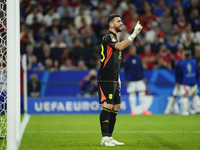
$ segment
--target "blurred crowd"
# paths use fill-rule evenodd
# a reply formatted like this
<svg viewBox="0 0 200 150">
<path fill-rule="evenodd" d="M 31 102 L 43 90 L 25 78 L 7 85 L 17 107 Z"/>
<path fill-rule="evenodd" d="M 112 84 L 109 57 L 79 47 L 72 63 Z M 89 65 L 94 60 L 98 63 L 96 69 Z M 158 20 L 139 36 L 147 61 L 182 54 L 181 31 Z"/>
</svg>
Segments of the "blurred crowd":
<svg viewBox="0 0 200 150">
<path fill-rule="evenodd" d="M 20 0 L 20 37 L 21 55 L 27 54 L 28 71 L 39 70 L 37 71 L 48 70 L 52 72 L 58 70 L 64 71 L 69 70 L 76 70 L 99 69 L 100 65 L 100 44 L 103 35 L 108 32 L 108 26 L 106 22 L 106 18 L 109 14 L 114 13 L 121 15 L 122 20 L 124 24 L 122 33 L 121 31 L 118 36 L 120 40 L 124 40 L 132 33 L 137 22 L 139 20 L 143 28 L 142 32 L 138 35 L 136 40 L 133 41 L 133 45 L 136 47 L 137 53 L 141 56 L 144 69 L 156 69 L 160 68 L 173 69 L 177 61 L 181 59 L 181 52 L 185 49 L 191 50 L 193 58 L 195 58 L 200 66 L 200 2 L 197 0 Z M 128 56 L 128 48 L 123 51 L 123 60 Z"/>
</svg>

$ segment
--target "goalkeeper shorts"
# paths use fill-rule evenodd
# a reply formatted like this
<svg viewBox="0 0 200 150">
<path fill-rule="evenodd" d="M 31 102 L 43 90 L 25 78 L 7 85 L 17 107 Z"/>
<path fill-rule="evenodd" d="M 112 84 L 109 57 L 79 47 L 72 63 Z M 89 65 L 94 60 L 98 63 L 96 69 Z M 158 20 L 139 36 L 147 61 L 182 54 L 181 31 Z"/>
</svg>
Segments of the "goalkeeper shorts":
<svg viewBox="0 0 200 150">
<path fill-rule="evenodd" d="M 105 103 L 112 104 L 120 104 L 121 102 L 121 96 L 119 84 L 118 82 L 98 82 L 98 88 L 99 102 L 100 104 L 104 102 L 105 101 L 107 102 Z"/>
</svg>

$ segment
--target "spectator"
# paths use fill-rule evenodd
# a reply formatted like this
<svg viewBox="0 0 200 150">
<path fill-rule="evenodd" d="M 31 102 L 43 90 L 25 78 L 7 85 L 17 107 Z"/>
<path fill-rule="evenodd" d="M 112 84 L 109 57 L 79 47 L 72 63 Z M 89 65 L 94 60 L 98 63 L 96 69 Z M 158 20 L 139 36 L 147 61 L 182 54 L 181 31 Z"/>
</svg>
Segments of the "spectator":
<svg viewBox="0 0 200 150">
<path fill-rule="evenodd" d="M 198 23 L 195 27 L 196 32 L 200 32 L 200 15 L 198 18 L 197 24 Z"/>
<path fill-rule="evenodd" d="M 192 27 L 192 31 L 194 32 L 199 31 L 199 27 L 200 23 L 198 21 L 199 19 L 198 18 L 200 17 L 199 12 L 197 9 L 193 9 L 190 16 L 190 22 Z"/>
<path fill-rule="evenodd" d="M 28 65 L 31 60 L 31 58 L 34 54 L 33 53 L 33 45 L 27 45 L 26 50 L 27 59 L 27 63 Z"/>
<path fill-rule="evenodd" d="M 91 38 L 93 44 L 98 44 L 99 42 L 98 38 L 97 37 L 94 33 L 92 27 L 93 26 L 84 26 L 82 29 L 80 37 L 82 41 L 83 44 L 84 42 L 87 38 Z"/>
<path fill-rule="evenodd" d="M 27 15 L 31 13 L 34 8 L 38 8 L 38 9 L 39 12 L 43 12 L 43 7 L 35 0 L 23 0 L 25 11 L 25 17 L 27 17 Z"/>
<path fill-rule="evenodd" d="M 164 33 L 166 37 L 168 37 L 172 30 L 173 29 L 171 21 L 169 16 L 164 16 L 162 21 L 161 22 L 160 28 L 163 33 Z"/>
<path fill-rule="evenodd" d="M 77 70 L 87 70 L 88 69 L 86 65 L 85 64 L 84 60 L 78 60 L 77 65 Z"/>
<path fill-rule="evenodd" d="M 60 35 L 59 33 L 58 26 L 54 26 L 50 29 L 52 29 L 51 32 L 48 37 L 49 39 L 49 43 L 51 44 L 56 38 L 56 37 Z"/>
<path fill-rule="evenodd" d="M 191 38 L 194 43 L 195 43 L 199 42 L 197 41 L 197 37 L 196 37 L 194 32 L 192 32 L 192 29 L 190 24 L 188 24 L 183 32 L 181 33 L 180 38 L 180 42 L 182 43 L 187 42 L 186 35 L 187 34 L 191 35 L 190 36 L 190 40 Z"/>
<path fill-rule="evenodd" d="M 39 31 L 40 27 L 42 27 L 42 23 L 38 21 L 37 17 L 35 16 L 33 19 L 33 23 L 34 24 L 30 25 L 30 27 L 33 31 L 34 32 L 34 36 L 35 38 L 35 34 Z"/>
<path fill-rule="evenodd" d="M 91 16 L 90 6 L 89 8 L 87 2 L 84 2 L 84 1 L 78 6 L 75 8 L 75 16 L 79 15 L 80 13 L 81 12 L 81 15 L 83 13 L 84 16 Z M 82 11 L 82 12 L 81 11 Z"/>
<path fill-rule="evenodd" d="M 60 65 L 64 64 L 66 62 L 64 61 L 68 59 L 71 58 L 71 49 L 70 51 L 69 47 L 68 47 L 64 49 L 60 57 Z"/>
<path fill-rule="evenodd" d="M 111 8 L 109 4 L 104 1 L 99 1 L 98 8 L 97 6 L 97 11 L 103 12 L 102 13 L 103 16 L 108 16 L 112 8 Z M 98 13 L 95 13 L 93 10 L 92 15 L 93 13 L 93 11 L 95 15 L 96 14 Z"/>
<path fill-rule="evenodd" d="M 173 55 L 171 53 L 167 48 L 165 44 L 162 44 L 160 48 L 159 53 L 157 55 L 157 64 L 155 68 L 156 69 L 161 68 L 165 68 L 169 70 L 173 69 L 172 68 L 171 61 L 173 59 Z"/>
<path fill-rule="evenodd" d="M 159 41 L 163 43 L 165 38 L 164 34 L 163 33 L 160 29 L 157 22 L 152 22 L 151 26 L 152 28 L 148 31 L 146 32 L 145 36 L 145 40 L 149 43 L 153 43 L 154 39 L 154 38 L 151 37 L 155 37 L 155 35 L 158 35 L 159 39 Z"/>
<path fill-rule="evenodd" d="M 75 17 L 74 22 L 76 29 L 78 29 L 83 26 L 83 22 L 84 24 L 83 19 L 85 21 L 85 25 L 89 25 L 89 27 L 92 23 L 92 20 L 90 16 L 84 14 L 84 8 L 81 8 L 78 15 Z"/>
<path fill-rule="evenodd" d="M 144 49 L 144 53 L 141 54 L 140 57 L 141 55 L 142 64 L 144 69 L 154 69 L 154 68 L 156 64 L 156 53 L 155 55 L 152 51 L 151 53 L 151 47 L 149 44 L 145 46 Z"/>
<path fill-rule="evenodd" d="M 34 20 L 33 21 L 34 17 L 37 17 L 38 21 L 38 22 L 42 23 L 43 21 L 43 14 L 42 13 L 38 11 L 38 7 L 34 7 L 31 13 L 27 16 L 26 20 L 26 24 L 28 25 L 32 25 Z"/>
<path fill-rule="evenodd" d="M 71 47 L 73 43 L 73 39 L 74 39 L 79 36 L 77 31 L 73 26 L 69 26 L 69 28 L 67 29 L 62 30 L 61 36 L 62 35 L 64 37 L 66 44 L 70 47 Z"/>
<path fill-rule="evenodd" d="M 74 17 L 70 16 L 70 14 L 69 10 L 65 10 L 65 13 L 63 17 L 62 16 L 62 20 L 63 20 L 69 24 L 73 24 L 74 20 Z"/>
<path fill-rule="evenodd" d="M 52 67 L 53 65 L 57 68 L 59 64 L 57 59 L 55 57 L 51 52 L 51 50 L 48 44 L 46 44 L 43 46 L 43 50 L 41 54 L 40 52 L 39 60 L 38 60 L 40 64 L 42 64 L 44 66 L 49 68 L 49 64 L 50 64 L 48 60 L 48 66 L 46 66 L 47 64 L 46 63 L 46 59 L 50 59 L 52 62 Z"/>
<path fill-rule="evenodd" d="M 116 12 L 118 14 L 121 16 L 124 14 L 122 13 L 130 8 L 128 7 L 133 7 L 129 5 L 133 5 L 133 3 L 129 1 L 119 1 L 118 5 L 116 6 L 118 6 Z M 135 6 L 134 5 L 134 7 L 135 7 Z M 130 9 L 130 11 L 131 11 L 131 10 Z"/>
<path fill-rule="evenodd" d="M 32 55 L 28 64 L 27 69 L 29 71 L 43 71 L 45 69 L 44 66 L 40 65 L 42 64 L 37 63 L 37 58 L 34 54 L 33 57 Z"/>
<path fill-rule="evenodd" d="M 55 37 L 55 38 L 50 45 L 51 48 L 66 48 L 67 46 L 67 45 L 64 41 L 62 37 L 59 35 Z"/>
<path fill-rule="evenodd" d="M 155 42 L 151 43 L 151 50 L 154 54 L 158 54 L 161 44 L 163 44 L 159 41 L 159 37 L 160 36 L 156 35 L 154 37 L 154 41 Z"/>
<path fill-rule="evenodd" d="M 178 5 L 180 4 L 176 3 L 178 4 L 175 8 L 173 12 L 173 18 L 172 23 L 175 24 L 178 22 L 179 18 L 179 16 L 183 16 L 184 15 L 184 11 L 182 7 Z"/>
<path fill-rule="evenodd" d="M 35 35 L 35 38 L 34 38 L 37 43 L 42 39 L 45 39 L 46 42 L 49 43 L 47 31 L 46 33 L 46 27 L 45 26 L 41 26 L 38 31 Z"/>
<path fill-rule="evenodd" d="M 138 15 L 139 14 L 137 14 L 135 6 L 130 2 L 128 2 L 128 8 L 123 12 L 124 24 L 126 26 L 127 32 L 131 34 L 134 30 L 134 28 L 138 20 L 136 20 L 132 19 Z"/>
<path fill-rule="evenodd" d="M 189 23 L 187 22 L 185 17 L 182 13 L 181 15 L 179 15 L 177 19 L 178 19 L 176 23 L 177 24 L 175 24 L 178 29 L 179 33 L 184 32 Z"/>
<path fill-rule="evenodd" d="M 171 34 L 170 37 L 169 41 L 166 43 L 167 48 L 169 49 L 172 54 L 175 54 L 177 51 L 177 47 L 179 43 L 177 39 L 175 34 Z"/>
<path fill-rule="evenodd" d="M 48 9 L 48 13 L 44 16 L 44 22 L 46 25 L 48 27 L 52 25 L 52 21 L 55 19 L 59 20 L 60 18 L 60 14 L 56 12 L 55 13 L 55 8 L 51 7 Z"/>
<path fill-rule="evenodd" d="M 144 52 L 144 48 L 146 44 L 145 40 L 146 39 L 142 38 L 137 42 L 139 43 L 136 43 L 137 50 L 137 54 L 140 54 Z"/>
<path fill-rule="evenodd" d="M 51 58 L 47 58 L 46 60 L 45 58 L 45 67 L 44 65 L 45 69 L 46 70 L 47 70 L 52 73 L 57 70 L 58 70 L 58 66 L 54 66 L 53 64 L 53 60 Z"/>
<path fill-rule="evenodd" d="M 106 22 L 106 18 L 104 17 L 100 17 L 99 22 L 100 23 L 95 23 L 95 20 L 93 23 L 94 31 L 99 41 L 100 39 L 101 41 L 101 39 L 103 36 L 104 35 L 108 32 L 108 26 Z"/>
<path fill-rule="evenodd" d="M 31 74 L 30 80 L 28 82 L 28 96 L 31 97 L 40 97 L 41 95 L 41 84 L 39 80 L 38 82 L 38 78 L 37 74 Z"/>
<path fill-rule="evenodd" d="M 62 0 L 61 2 L 61 6 L 58 7 L 57 11 L 62 19 L 63 15 L 64 16 L 66 10 L 68 10 L 70 15 L 70 17 L 74 17 L 74 12 L 72 7 L 68 5 L 68 1 L 66 0 Z"/>
<path fill-rule="evenodd" d="M 84 61 L 85 61 L 87 66 L 90 66 L 90 64 L 89 64 L 91 59 L 95 58 L 94 57 L 93 52 L 94 54 L 95 48 L 96 46 L 94 44 L 92 39 L 90 38 L 92 37 L 86 37 L 84 42 L 84 46 L 83 51 L 84 51 L 83 55 L 84 57 Z"/>
<path fill-rule="evenodd" d="M 191 6 L 190 6 L 184 10 L 185 15 L 189 17 L 191 16 L 189 16 L 194 9 L 198 10 L 199 15 L 200 13 L 200 8 L 199 1 L 197 0 L 191 0 Z"/>
<path fill-rule="evenodd" d="M 43 47 L 46 43 L 47 45 L 46 40 L 47 39 L 41 38 L 37 44 L 36 42 L 35 48 L 42 49 L 42 47 Z"/>
<path fill-rule="evenodd" d="M 191 52 L 193 57 L 194 55 L 194 50 L 195 42 L 194 44 L 193 39 L 191 39 L 190 33 L 186 33 L 186 40 L 183 42 L 181 43 L 184 45 L 184 49 L 189 49 Z"/>
<path fill-rule="evenodd" d="M 44 0 L 46 1 L 42 0 L 39 0 L 39 3 L 45 10 L 49 8 L 49 7 L 53 7 L 53 8 L 57 9 L 60 3 L 60 0 Z M 46 12 L 45 11 L 45 13 L 46 13 Z"/>
<path fill-rule="evenodd" d="M 93 70 L 90 70 L 88 74 L 86 75 L 88 76 L 83 77 L 79 83 L 79 87 L 81 90 L 81 95 L 86 97 L 91 96 L 97 96 L 97 83 L 96 78 L 97 74 L 96 70 L 92 69 Z"/>
<path fill-rule="evenodd" d="M 184 48 L 183 44 L 179 43 L 177 47 L 177 51 L 174 55 L 174 58 L 176 65 L 178 61 L 182 60 L 182 53 L 184 49 Z"/>
<path fill-rule="evenodd" d="M 71 47 L 72 55 L 75 60 L 76 61 L 80 59 L 80 57 L 83 57 L 84 56 L 84 52 L 83 49 L 84 51 L 84 46 L 79 39 L 80 38 L 74 38 L 73 41 L 73 43 Z"/>
<path fill-rule="evenodd" d="M 151 9 L 151 7 L 147 1 L 145 1 L 144 4 L 144 9 L 145 13 L 139 17 L 139 20 L 141 20 L 141 24 L 142 23 L 144 27 L 143 28 L 144 31 L 148 31 L 152 28 L 151 27 L 152 22 L 157 22 L 157 20 L 156 16 L 152 14 Z"/>
<path fill-rule="evenodd" d="M 195 37 L 197 40 L 197 44 L 200 44 L 200 29 L 199 31 L 195 33 Z M 200 16 L 199 18 L 199 23 L 200 21 Z M 200 26 L 199 25 L 199 27 L 200 27 Z"/>
<path fill-rule="evenodd" d="M 30 44 L 34 45 L 35 43 L 33 32 L 33 30 L 31 30 L 24 24 L 23 23 L 20 27 L 20 45 L 23 49 L 24 48 L 28 45 Z"/>
<path fill-rule="evenodd" d="M 155 16 L 156 15 L 158 17 L 162 16 L 164 13 L 166 5 L 165 7 L 165 1 L 163 0 L 159 0 L 158 2 L 158 6 L 157 4 L 156 7 L 153 12 Z"/>
<path fill-rule="evenodd" d="M 76 70 L 76 68 L 74 65 L 73 67 L 72 60 L 69 58 L 65 60 L 64 64 L 61 65 L 60 68 L 61 71 Z"/>
<path fill-rule="evenodd" d="M 61 25 L 61 21 L 58 19 L 55 18 L 52 20 L 52 24 L 48 27 L 47 28 L 47 32 L 52 33 L 54 27 L 57 27 L 59 33 L 61 33 L 62 29 Z"/>
</svg>

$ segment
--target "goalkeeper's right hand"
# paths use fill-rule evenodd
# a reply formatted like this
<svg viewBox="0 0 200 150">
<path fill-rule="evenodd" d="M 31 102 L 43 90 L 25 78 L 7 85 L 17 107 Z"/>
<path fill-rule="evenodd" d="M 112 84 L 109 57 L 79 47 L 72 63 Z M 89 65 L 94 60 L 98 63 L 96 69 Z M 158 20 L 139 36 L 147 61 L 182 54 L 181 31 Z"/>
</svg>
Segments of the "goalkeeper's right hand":
<svg viewBox="0 0 200 150">
<path fill-rule="evenodd" d="M 133 41 L 138 34 L 139 34 L 143 27 L 138 23 L 141 21 L 138 21 L 135 27 L 134 32 L 127 38 L 131 41 Z"/>
</svg>

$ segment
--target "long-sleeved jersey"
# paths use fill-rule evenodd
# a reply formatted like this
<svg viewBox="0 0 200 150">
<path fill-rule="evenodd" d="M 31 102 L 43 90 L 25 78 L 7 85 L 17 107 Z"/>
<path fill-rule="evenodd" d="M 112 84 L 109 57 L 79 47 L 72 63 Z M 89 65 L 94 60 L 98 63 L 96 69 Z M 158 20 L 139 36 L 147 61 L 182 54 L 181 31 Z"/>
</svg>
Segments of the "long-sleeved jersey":
<svg viewBox="0 0 200 150">
<path fill-rule="evenodd" d="M 128 81 L 138 81 L 144 78 L 143 66 L 142 65 L 141 59 L 139 55 L 134 55 L 136 56 L 129 56 L 127 57 L 125 62 L 124 65 L 125 80 Z"/>
<path fill-rule="evenodd" d="M 198 74 L 198 68 L 197 63 L 195 59 L 187 59 L 182 61 L 178 70 L 178 79 L 179 77 L 178 81 L 182 84 L 187 85 L 193 85 L 197 84 L 199 72 Z"/>
</svg>

